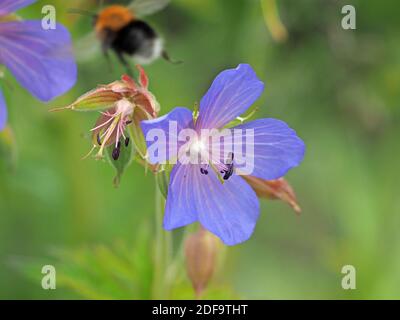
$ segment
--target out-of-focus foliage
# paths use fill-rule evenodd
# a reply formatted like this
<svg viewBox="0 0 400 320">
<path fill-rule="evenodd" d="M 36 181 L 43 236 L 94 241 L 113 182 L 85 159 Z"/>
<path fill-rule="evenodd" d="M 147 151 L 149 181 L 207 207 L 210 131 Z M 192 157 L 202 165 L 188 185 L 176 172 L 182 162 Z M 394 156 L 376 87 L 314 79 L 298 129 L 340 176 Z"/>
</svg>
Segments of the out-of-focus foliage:
<svg viewBox="0 0 400 320">
<path fill-rule="evenodd" d="M 0 157 L 8 167 L 10 170 L 15 170 L 16 163 L 17 159 L 17 148 L 15 139 L 13 131 L 11 127 L 10 126 L 6 126 L 0 133 Z"/>
<path fill-rule="evenodd" d="M 140 230 L 133 245 L 127 245 L 124 241 L 120 240 L 109 246 L 103 245 L 82 246 L 77 249 L 51 249 L 50 260 L 40 259 L 29 259 L 25 257 L 11 257 L 8 264 L 16 269 L 34 284 L 41 283 L 42 274 L 37 270 L 41 270 L 43 265 L 50 262 L 56 269 L 57 288 L 64 291 L 68 296 L 72 294 L 84 299 L 157 299 L 154 288 L 159 284 L 153 282 L 154 267 L 152 241 L 148 228 L 145 224 Z M 180 271 L 164 298 L 175 299 L 194 298 L 194 293 L 190 284 L 184 276 L 183 266 L 179 266 Z M 233 299 L 238 297 L 229 287 L 213 284 L 204 293 L 204 298 L 211 299 Z"/>
<path fill-rule="evenodd" d="M 70 249 L 64 250 L 57 249 L 51 256 L 51 264 L 56 267 L 57 285 L 58 289 L 67 290 L 74 293 L 80 297 L 86 299 L 151 299 L 152 263 L 148 240 L 145 242 L 141 238 L 135 247 L 130 247 L 120 241 L 109 247 L 104 245 L 82 246 L 78 249 L 74 250 Z M 37 272 L 43 266 L 44 260 L 31 260 L 20 258 L 13 258 L 11 265 L 21 270 L 34 284 L 41 283 L 41 274 Z"/>
<path fill-rule="evenodd" d="M 296 192 L 303 214 L 297 218 L 283 202 L 262 200 L 260 218 L 253 237 L 242 245 L 227 249 L 227 258 L 213 282 L 222 289 L 208 288 L 215 298 L 318 298 L 323 299 L 398 298 L 400 291 L 400 232 L 400 200 L 396 193 L 400 179 L 398 164 L 400 156 L 400 25 L 398 21 L 398 1 L 277 0 L 281 20 L 289 35 L 284 44 L 274 41 L 265 23 L 259 0 L 172 0 L 171 6 L 147 19 L 164 37 L 171 56 L 185 62 L 177 67 L 161 60 L 145 68 L 151 83 L 150 88 L 161 104 L 161 115 L 178 106 L 191 106 L 203 96 L 211 81 L 219 71 L 242 62 L 250 63 L 266 84 L 265 93 L 257 103 L 257 117 L 274 117 L 286 121 L 307 143 L 307 152 L 303 164 L 286 177 Z M 43 291 L 39 281 L 29 282 L 11 262 L 15 256 L 40 259 L 40 265 L 55 263 L 59 274 L 84 284 L 100 296 L 139 298 L 149 295 L 145 288 L 135 291 L 135 280 L 121 289 L 121 279 L 137 279 L 137 260 L 148 268 L 153 267 L 143 240 L 136 240 L 144 221 L 154 221 L 154 178 L 135 162 L 127 169 L 118 189 L 113 188 L 114 170 L 104 162 L 89 159 L 81 161 L 91 144 L 88 130 L 95 122 L 97 115 L 69 113 L 49 114 L 47 109 L 67 104 L 100 83 L 104 84 L 119 79 L 124 70 L 113 57 L 114 71 L 110 73 L 105 60 L 100 55 L 79 66 L 79 82 L 70 93 L 47 106 L 34 100 L 6 73 L 7 80 L 12 82 L 14 91 L 3 87 L 8 103 L 9 117 L 18 147 L 17 169 L 11 174 L 4 160 L 0 160 L 0 298 L 88 298 L 84 290 L 69 290 L 61 281 L 55 291 Z M 67 8 L 95 8 L 95 1 L 59 1 L 54 1 L 60 21 L 70 28 L 75 41 L 85 36 L 91 27 L 90 19 L 66 13 Z M 345 291 L 341 289 L 342 265 L 353 264 L 357 271 L 357 290 Z M 341 29 L 341 7 L 346 4 L 354 4 L 357 14 L 357 30 Z M 193 298 L 193 291 L 183 271 L 171 290 L 172 298 Z M 35 5 L 19 12 L 24 18 L 39 18 L 41 6 L 50 1 L 38 1 Z M 113 269 L 126 259 L 131 273 L 114 273 Z M 49 252 L 49 248 L 68 248 L 56 260 Z M 32 275 L 40 279 L 40 268 L 35 268 Z M 93 260 L 96 271 L 87 270 Z M 123 252 L 116 239 L 126 244 Z M 154 225 L 146 224 L 152 235 Z M 234 295 L 224 287 L 234 287 Z M 79 268 L 74 261 L 83 261 Z"/>
</svg>

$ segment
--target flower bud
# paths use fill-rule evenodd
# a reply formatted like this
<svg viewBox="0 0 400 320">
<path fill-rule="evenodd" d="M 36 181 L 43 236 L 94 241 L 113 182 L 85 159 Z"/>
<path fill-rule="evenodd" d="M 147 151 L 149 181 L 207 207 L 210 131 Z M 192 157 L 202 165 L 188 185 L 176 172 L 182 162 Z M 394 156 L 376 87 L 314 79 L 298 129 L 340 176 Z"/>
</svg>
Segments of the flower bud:
<svg viewBox="0 0 400 320">
<path fill-rule="evenodd" d="M 218 247 L 219 240 L 212 234 L 204 229 L 200 229 L 199 231 L 191 235 L 186 239 L 185 248 L 186 267 L 188 276 L 191 281 L 196 294 L 196 297 L 199 298 L 210 280 L 216 268 Z"/>
</svg>

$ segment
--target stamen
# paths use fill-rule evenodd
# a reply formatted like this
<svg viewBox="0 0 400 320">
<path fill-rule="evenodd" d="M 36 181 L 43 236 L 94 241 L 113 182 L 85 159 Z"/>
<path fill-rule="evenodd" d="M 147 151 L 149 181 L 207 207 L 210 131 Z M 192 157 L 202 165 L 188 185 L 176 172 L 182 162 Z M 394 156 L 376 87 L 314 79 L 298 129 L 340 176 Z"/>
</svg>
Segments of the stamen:
<svg viewBox="0 0 400 320">
<path fill-rule="evenodd" d="M 105 147 L 107 142 L 110 138 L 115 129 L 118 125 L 118 123 L 120 120 L 120 116 L 116 116 L 118 117 L 114 118 L 112 123 L 111 124 L 105 131 L 101 137 L 102 139 L 104 134 L 104 138 L 101 145 L 99 150 L 97 154 L 97 158 L 102 158 L 103 151 Z"/>
<path fill-rule="evenodd" d="M 219 173 L 220 168 L 216 168 L 218 167 L 215 165 L 211 162 L 210 161 L 209 165 L 212 169 L 216 175 L 218 179 L 221 183 L 222 184 L 224 184 L 225 181 L 224 181 Z"/>
<path fill-rule="evenodd" d="M 112 153 L 112 157 L 115 161 L 119 159 L 120 153 L 120 149 L 118 148 L 114 148 Z"/>
<path fill-rule="evenodd" d="M 116 133 L 116 138 L 115 145 L 116 147 L 121 143 L 119 142 L 120 136 L 120 132 L 121 128 L 120 123 L 119 123 L 116 129 L 117 130 Z"/>
<path fill-rule="evenodd" d="M 98 145 L 101 146 L 102 142 L 101 141 L 100 135 L 98 132 L 96 136 Z"/>
<path fill-rule="evenodd" d="M 111 113 L 108 111 L 104 112 L 100 112 L 101 114 L 109 117 L 113 117 L 117 114 L 115 113 L 117 112 Z"/>
<path fill-rule="evenodd" d="M 231 151 L 231 153 L 229 153 L 228 158 L 226 162 L 226 167 L 228 168 L 224 170 L 220 173 L 225 175 L 223 177 L 224 180 L 228 180 L 233 174 L 234 170 L 234 165 L 233 163 L 234 155 Z"/>
<path fill-rule="evenodd" d="M 112 154 L 112 156 L 115 161 L 119 159 L 120 155 L 120 148 L 121 144 L 122 143 L 118 142 L 117 147 L 114 148 Z"/>
<path fill-rule="evenodd" d="M 88 158 L 93 152 L 97 147 L 96 145 L 93 145 L 92 149 L 90 150 L 88 154 L 83 157 L 82 160 L 84 160 Z"/>
<path fill-rule="evenodd" d="M 225 171 L 225 173 L 223 177 L 224 180 L 228 180 L 233 174 L 233 166 L 234 168 L 233 164 L 229 164 L 231 165 L 228 165 L 228 169 L 229 170 Z"/>
<path fill-rule="evenodd" d="M 96 127 L 90 130 L 90 131 L 94 131 L 101 128 L 109 123 L 114 119 L 112 118 L 109 119 Z"/>
<path fill-rule="evenodd" d="M 101 112 L 102 116 L 107 118 L 103 123 L 98 124 L 98 125 L 90 131 L 96 131 L 96 135 L 97 143 L 101 146 L 96 156 L 98 159 L 102 158 L 104 149 L 107 146 L 115 142 L 115 146 L 112 153 L 115 161 L 119 158 L 121 150 L 121 145 L 120 140 L 121 138 L 126 147 L 128 147 L 130 141 L 125 134 L 125 130 L 127 125 L 133 122 L 130 118 L 133 112 L 133 108 L 132 104 L 128 101 L 123 101 L 115 106 L 115 111 L 111 112 L 112 111 Z"/>
<path fill-rule="evenodd" d="M 121 125 L 121 132 L 124 142 L 127 138 L 124 133 L 125 127 L 122 122 Z"/>
</svg>

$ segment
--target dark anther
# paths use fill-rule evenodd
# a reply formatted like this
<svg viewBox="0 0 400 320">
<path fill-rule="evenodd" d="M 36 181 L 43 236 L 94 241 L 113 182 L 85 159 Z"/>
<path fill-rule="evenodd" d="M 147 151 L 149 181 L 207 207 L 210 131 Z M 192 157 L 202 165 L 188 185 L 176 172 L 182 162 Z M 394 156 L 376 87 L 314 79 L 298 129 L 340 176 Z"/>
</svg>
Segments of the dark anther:
<svg viewBox="0 0 400 320">
<path fill-rule="evenodd" d="M 227 168 L 227 170 L 224 170 L 220 173 L 224 174 L 223 179 L 226 180 L 227 180 L 233 175 L 234 169 L 233 158 L 234 160 L 234 153 L 230 152 L 228 156 L 228 158 L 226 162 Z"/>
<path fill-rule="evenodd" d="M 208 175 L 208 173 L 209 173 L 207 169 L 201 168 L 200 169 L 201 174 Z"/>
<path fill-rule="evenodd" d="M 129 137 L 126 137 L 125 142 L 125 146 L 128 147 L 130 141 Z"/>
<path fill-rule="evenodd" d="M 125 122 L 125 125 L 128 125 L 132 123 L 132 120 L 129 120 Z"/>
<path fill-rule="evenodd" d="M 200 170 L 201 174 L 205 174 L 204 171 L 203 167 L 202 169 L 201 167 Z"/>
<path fill-rule="evenodd" d="M 226 171 L 224 176 L 223 177 L 224 180 L 228 180 L 232 175 L 233 173 L 233 167 L 228 171 Z"/>
<path fill-rule="evenodd" d="M 97 138 L 97 142 L 99 145 L 100 147 L 102 143 L 101 144 L 100 134 L 98 133 L 96 137 Z"/>
<path fill-rule="evenodd" d="M 224 175 L 223 178 L 224 180 L 228 180 L 233 174 L 234 168 L 233 164 L 229 164 L 231 165 L 228 165 L 228 170 L 226 170 Z"/>
<path fill-rule="evenodd" d="M 112 156 L 115 161 L 119 159 L 120 153 L 120 145 L 119 145 L 113 149 Z"/>
</svg>

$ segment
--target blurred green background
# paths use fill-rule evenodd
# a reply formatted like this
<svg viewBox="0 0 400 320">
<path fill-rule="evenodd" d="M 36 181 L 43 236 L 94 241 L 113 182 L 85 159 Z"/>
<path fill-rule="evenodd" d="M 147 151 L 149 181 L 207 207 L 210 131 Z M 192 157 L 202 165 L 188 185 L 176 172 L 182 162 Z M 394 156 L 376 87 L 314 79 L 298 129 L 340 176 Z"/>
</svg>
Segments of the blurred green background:
<svg viewBox="0 0 400 320">
<path fill-rule="evenodd" d="M 208 297 L 266 299 L 345 299 L 400 298 L 400 201 L 399 192 L 400 124 L 400 29 L 398 0 L 379 1 L 285 0 L 278 1 L 280 15 L 289 35 L 285 42 L 275 41 L 266 25 L 259 0 L 173 0 L 169 8 L 146 19 L 164 36 L 171 57 L 185 61 L 183 65 L 173 65 L 161 60 L 147 67 L 151 90 L 158 98 L 164 114 L 176 106 L 191 106 L 202 97 L 214 77 L 224 69 L 245 62 L 251 64 L 267 87 L 257 105 L 261 108 L 256 117 L 274 117 L 286 121 L 306 141 L 307 151 L 303 165 L 290 172 L 287 178 L 295 189 L 303 212 L 301 216 L 295 216 L 290 207 L 279 201 L 261 201 L 262 212 L 254 234 L 246 243 L 224 250 L 225 258 L 213 280 Z M 46 299 L 61 298 L 149 298 L 152 263 L 147 246 L 152 242 L 155 188 L 152 174 L 145 174 L 141 166 L 134 164 L 127 170 L 118 189 L 112 186 L 113 170 L 106 162 L 80 159 L 91 149 L 87 134 L 97 118 L 97 114 L 68 112 L 52 114 L 46 111 L 51 107 L 66 105 L 96 85 L 118 79 L 123 70 L 115 60 L 115 71 L 110 73 L 101 55 L 79 65 L 79 78 L 75 87 L 66 95 L 46 106 L 35 100 L 6 73 L 6 77 L 12 84 L 12 90 L 2 82 L 9 109 L 9 122 L 15 134 L 18 163 L 10 168 L 4 153 L 0 162 L 0 298 Z M 67 14 L 67 8 L 97 8 L 95 1 L 61 1 L 41 1 L 18 12 L 25 19 L 40 19 L 42 6 L 50 3 L 56 6 L 59 21 L 69 27 L 76 41 L 90 31 L 90 19 Z M 42 264 L 54 264 L 61 277 L 56 290 L 43 291 L 40 284 Z M 357 12 L 357 30 L 341 29 L 341 7 L 353 3 Z M 357 290 L 341 289 L 342 265 L 354 265 L 357 271 Z M 169 298 L 194 298 L 187 277 L 182 273 Z"/>
</svg>

